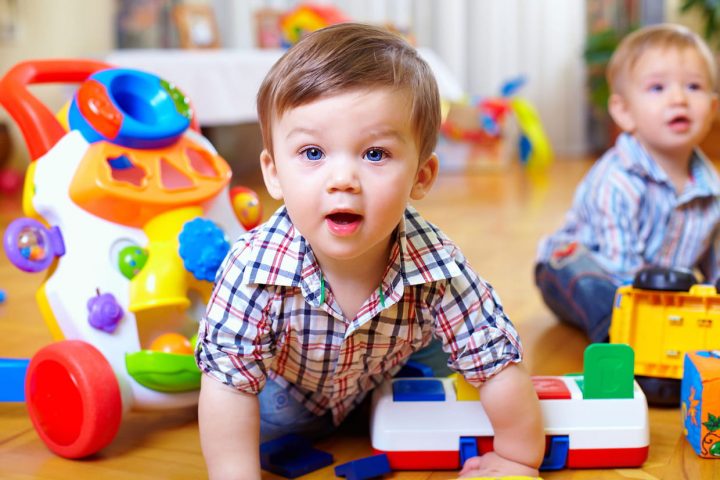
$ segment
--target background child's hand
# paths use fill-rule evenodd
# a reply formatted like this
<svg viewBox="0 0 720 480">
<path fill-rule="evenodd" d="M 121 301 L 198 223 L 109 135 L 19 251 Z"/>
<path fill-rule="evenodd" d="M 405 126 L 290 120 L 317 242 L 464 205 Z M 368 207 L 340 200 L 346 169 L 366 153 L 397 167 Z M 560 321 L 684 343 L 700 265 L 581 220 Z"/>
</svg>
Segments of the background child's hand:
<svg viewBox="0 0 720 480">
<path fill-rule="evenodd" d="M 489 452 L 480 456 L 469 458 L 465 463 L 459 475 L 460 478 L 479 477 L 494 477 L 511 475 L 520 476 L 538 477 L 538 470 L 528 466 L 505 458 L 493 452 Z"/>
</svg>

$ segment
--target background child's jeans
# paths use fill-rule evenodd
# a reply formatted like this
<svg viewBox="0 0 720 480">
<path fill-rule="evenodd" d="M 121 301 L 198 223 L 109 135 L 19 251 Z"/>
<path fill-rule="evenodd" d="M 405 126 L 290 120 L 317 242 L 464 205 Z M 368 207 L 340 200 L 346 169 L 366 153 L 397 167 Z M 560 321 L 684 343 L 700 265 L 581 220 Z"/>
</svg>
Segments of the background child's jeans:
<svg viewBox="0 0 720 480">
<path fill-rule="evenodd" d="M 258 396 L 260 407 L 260 439 L 261 443 L 292 433 L 300 435 L 312 440 L 327 436 L 336 429 L 332 420 L 332 415 L 328 413 L 322 416 L 316 416 L 294 398 L 283 388 L 275 382 L 268 379 L 264 388 Z M 447 366 L 448 355 L 442 351 L 440 340 L 433 339 L 429 345 L 412 355 L 409 359 L 430 366 L 436 376 L 446 376 L 452 373 Z"/>
<path fill-rule="evenodd" d="M 547 306 L 555 313 L 560 320 L 583 330 L 592 342 L 607 342 L 615 292 L 619 286 L 594 259 L 593 254 L 583 247 L 577 247 L 568 255 L 545 262 L 537 263 L 535 270 L 535 281 Z"/>
</svg>

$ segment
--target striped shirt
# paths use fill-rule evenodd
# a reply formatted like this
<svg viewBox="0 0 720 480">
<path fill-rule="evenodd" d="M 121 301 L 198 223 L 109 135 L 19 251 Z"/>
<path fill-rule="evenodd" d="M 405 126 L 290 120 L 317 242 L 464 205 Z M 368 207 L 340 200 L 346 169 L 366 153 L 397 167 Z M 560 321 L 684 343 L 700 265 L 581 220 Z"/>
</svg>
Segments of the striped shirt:
<svg viewBox="0 0 720 480">
<path fill-rule="evenodd" d="M 337 424 L 376 386 L 399 371 L 410 355 L 429 343 L 433 336 L 440 339 L 450 356 L 449 366 L 477 387 L 510 363 L 521 362 L 522 353 L 517 332 L 507 317 L 494 290 L 471 269 L 459 249 L 434 226 L 423 219 L 412 207 L 408 207 L 396 231 L 395 241 L 381 286 L 383 296 L 376 290 L 365 302 L 354 319 L 345 318 L 330 288 L 326 285 L 325 301 L 321 303 L 321 271 L 310 246 L 293 226 L 285 208 L 281 207 L 266 223 L 240 237 L 227 256 L 218 272 L 206 313 L 200 323 L 196 361 L 203 372 L 243 392 L 255 394 L 261 391 L 268 377 L 276 381 L 314 413 L 320 415 L 330 410 Z"/>
<path fill-rule="evenodd" d="M 576 241 L 595 253 L 602 266 L 621 283 L 632 281 L 635 273 L 644 266 L 681 267 L 700 270 L 708 281 L 714 282 L 720 274 L 718 254 L 720 247 L 718 228 L 720 217 L 720 182 L 713 166 L 697 149 L 693 152 L 689 167 L 689 180 L 679 196 L 667 175 L 632 135 L 622 133 L 615 144 L 590 170 L 577 188 L 572 206 L 566 217 L 565 224 L 555 233 L 541 240 L 537 257 L 539 262 L 547 262 L 554 252 Z"/>
</svg>

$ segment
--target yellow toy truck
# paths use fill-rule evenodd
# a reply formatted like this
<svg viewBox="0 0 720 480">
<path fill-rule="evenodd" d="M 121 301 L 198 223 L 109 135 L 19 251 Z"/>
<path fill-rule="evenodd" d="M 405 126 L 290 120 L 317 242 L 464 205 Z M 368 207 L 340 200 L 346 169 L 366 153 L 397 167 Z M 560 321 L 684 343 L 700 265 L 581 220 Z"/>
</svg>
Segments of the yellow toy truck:
<svg viewBox="0 0 720 480">
<path fill-rule="evenodd" d="M 699 350 L 712 350 L 720 347 L 720 297 L 717 285 L 700 284 L 691 270 L 649 267 L 638 272 L 632 285 L 621 286 L 616 293 L 609 335 L 611 343 L 627 343 L 635 350 L 635 374 L 651 405 L 666 406 L 680 406 L 680 381 L 683 376 L 683 361 L 686 353 Z"/>
</svg>

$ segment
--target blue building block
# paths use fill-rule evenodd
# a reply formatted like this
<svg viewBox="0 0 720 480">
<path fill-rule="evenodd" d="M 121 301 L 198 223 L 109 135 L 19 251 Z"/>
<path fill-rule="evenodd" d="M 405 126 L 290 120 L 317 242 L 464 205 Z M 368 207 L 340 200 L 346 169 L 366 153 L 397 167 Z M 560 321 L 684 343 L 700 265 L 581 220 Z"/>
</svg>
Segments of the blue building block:
<svg viewBox="0 0 720 480">
<path fill-rule="evenodd" d="M 435 377 L 434 373 L 431 367 L 421 363 L 413 361 L 408 361 L 395 376 L 395 378 L 399 378 L 403 377 L 406 378 L 429 377 Z"/>
<path fill-rule="evenodd" d="M 557 470 L 564 469 L 567 463 L 567 459 L 569 450 L 569 439 L 567 435 L 560 436 L 554 436 L 550 438 L 549 448 L 544 457 L 540 469 L 544 471 Z"/>
<path fill-rule="evenodd" d="M 339 477 L 344 477 L 348 480 L 364 480 L 380 476 L 391 472 L 389 461 L 386 454 L 380 454 L 348 462 L 335 467 L 335 475 Z"/>
<path fill-rule="evenodd" d="M 24 388 L 27 369 L 30 359 L 14 359 L 0 358 L 0 402 L 25 402 Z"/>
<path fill-rule="evenodd" d="M 434 379 L 432 380 L 395 380 L 393 383 L 393 399 L 395 402 L 406 401 L 436 401 L 441 402 L 445 401 L 445 391 L 441 380 Z"/>
<path fill-rule="evenodd" d="M 319 469 L 332 464 L 334 459 L 331 454 L 312 447 L 307 439 L 297 435 L 290 434 L 261 444 L 260 451 L 261 467 L 266 470 L 288 478 L 294 478 Z"/>
<path fill-rule="evenodd" d="M 478 456 L 479 452 L 476 437 L 461 437 L 459 442 L 460 462 L 461 469 L 467 459 Z"/>
</svg>

